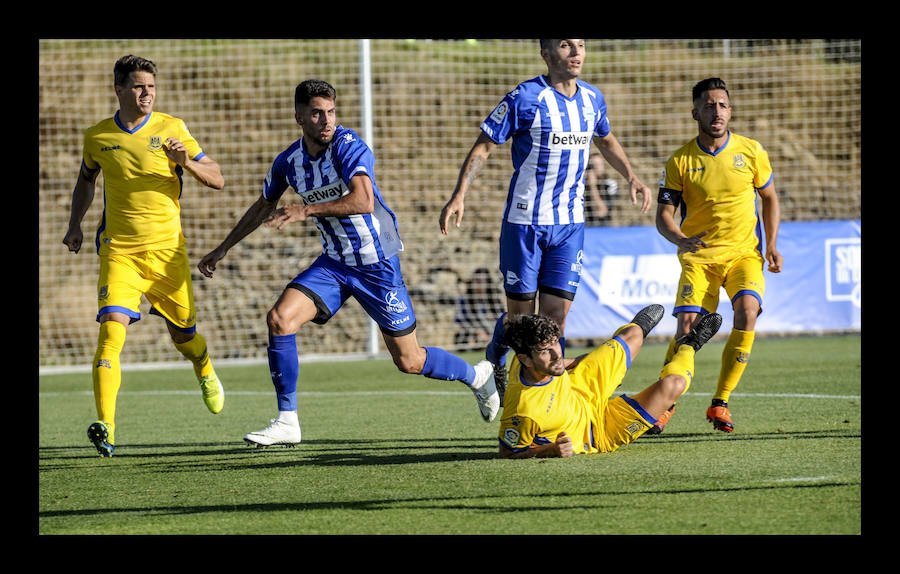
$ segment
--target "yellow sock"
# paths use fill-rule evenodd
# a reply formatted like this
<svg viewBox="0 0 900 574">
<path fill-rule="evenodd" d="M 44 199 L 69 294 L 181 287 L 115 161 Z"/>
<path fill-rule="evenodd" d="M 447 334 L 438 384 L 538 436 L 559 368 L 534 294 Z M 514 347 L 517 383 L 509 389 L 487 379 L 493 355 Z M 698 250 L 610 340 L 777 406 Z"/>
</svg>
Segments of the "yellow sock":
<svg viewBox="0 0 900 574">
<path fill-rule="evenodd" d="M 722 356 L 722 363 L 716 391 L 712 398 L 728 401 L 731 393 L 737 387 L 740 380 L 748 363 L 755 335 L 755 331 L 744 331 L 733 329 L 725 345 Z"/>
<path fill-rule="evenodd" d="M 691 384 L 695 368 L 695 352 L 694 348 L 688 345 L 679 345 L 677 350 L 669 361 L 665 363 L 659 376 L 660 380 L 667 376 L 675 374 L 684 377 L 686 384 L 685 388 L 682 394 L 686 393 Z"/>
<path fill-rule="evenodd" d="M 182 355 L 187 359 L 192 362 L 195 373 L 198 378 L 209 375 L 213 373 L 213 367 L 208 353 L 206 340 L 201 334 L 195 333 L 194 337 L 190 340 L 184 343 L 176 343 L 175 346 Z"/>
<path fill-rule="evenodd" d="M 664 360 L 664 364 L 665 364 L 671 361 L 676 352 L 676 339 L 674 336 L 670 341 Z"/>
<path fill-rule="evenodd" d="M 110 320 L 101 324 L 97 348 L 92 367 L 93 390 L 98 418 L 106 423 L 109 431 L 110 442 L 114 444 L 115 415 L 117 393 L 121 385 L 121 378 L 120 355 L 123 348 L 126 335 L 126 326 L 118 322 Z"/>
</svg>

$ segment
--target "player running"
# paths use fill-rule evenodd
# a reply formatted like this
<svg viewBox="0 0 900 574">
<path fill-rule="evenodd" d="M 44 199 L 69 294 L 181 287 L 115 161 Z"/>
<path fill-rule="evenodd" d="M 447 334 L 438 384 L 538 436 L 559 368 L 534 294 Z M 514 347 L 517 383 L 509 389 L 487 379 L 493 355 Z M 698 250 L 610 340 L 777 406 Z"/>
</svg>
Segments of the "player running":
<svg viewBox="0 0 900 574">
<path fill-rule="evenodd" d="M 88 129 L 84 135 L 83 160 L 73 193 L 69 228 L 62 242 L 76 254 L 84 242 L 81 223 L 92 202 L 99 173 L 104 172 L 104 210 L 95 241 L 100 261 L 97 320 L 100 324 L 98 344 L 92 365 L 93 389 L 98 420 L 88 428 L 88 436 L 102 457 L 114 455 L 116 398 L 121 382 L 120 354 L 124 345 L 127 325 L 140 319 L 139 303 L 143 294 L 151 304 L 150 313 L 162 316 L 177 350 L 192 363 L 205 402 L 211 413 L 219 413 L 224 407 L 224 390 L 212 366 L 205 339 L 197 331 L 190 267 L 179 213 L 184 171 L 206 186 L 219 190 L 225 186 L 219 165 L 204 153 L 181 119 L 154 111 L 157 67 L 151 60 L 130 55 L 120 58 L 114 65 L 114 88 L 120 107 L 113 116 Z"/>
<path fill-rule="evenodd" d="M 326 82 L 307 79 L 295 89 L 295 117 L 303 136 L 277 156 L 266 177 L 261 196 L 254 202 L 222 243 L 199 261 L 199 269 L 205 277 L 212 277 L 218 262 L 244 237 L 262 224 L 280 229 L 292 222 L 311 219 L 320 231 L 324 251 L 309 267 L 291 280 L 267 316 L 269 337 L 268 360 L 277 399 L 278 414 L 265 429 L 245 434 L 244 441 L 262 447 L 278 444 L 292 446 L 301 442 L 297 397 L 299 366 L 296 332 L 307 323 L 325 324 L 352 295 L 379 326 L 388 350 L 400 371 L 430 378 L 463 382 L 474 393 L 483 420 L 493 421 L 500 406 L 490 363 L 484 360 L 473 366 L 441 348 L 419 346 L 416 335 L 416 317 L 403 280 L 398 253 L 403 249 L 394 213 L 388 207 L 374 179 L 374 154 L 355 132 L 336 123 L 336 90 Z M 302 202 L 275 207 L 289 186 L 299 195 Z"/>
</svg>

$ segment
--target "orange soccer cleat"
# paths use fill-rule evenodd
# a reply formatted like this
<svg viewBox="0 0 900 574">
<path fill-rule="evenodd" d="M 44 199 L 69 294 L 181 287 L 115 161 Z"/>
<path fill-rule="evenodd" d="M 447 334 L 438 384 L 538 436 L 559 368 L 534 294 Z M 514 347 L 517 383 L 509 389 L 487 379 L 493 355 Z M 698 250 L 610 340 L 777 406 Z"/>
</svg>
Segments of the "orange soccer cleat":
<svg viewBox="0 0 900 574">
<path fill-rule="evenodd" d="M 708 409 L 706 415 L 707 420 L 713 424 L 714 429 L 724 432 L 733 432 L 734 428 L 727 402 L 718 399 L 714 399 L 711 405 Z"/>
<path fill-rule="evenodd" d="M 666 425 L 674 413 L 676 405 L 674 404 L 659 417 L 653 427 L 652 427 L 646 431 L 646 434 L 655 435 L 662 433 Z"/>
</svg>

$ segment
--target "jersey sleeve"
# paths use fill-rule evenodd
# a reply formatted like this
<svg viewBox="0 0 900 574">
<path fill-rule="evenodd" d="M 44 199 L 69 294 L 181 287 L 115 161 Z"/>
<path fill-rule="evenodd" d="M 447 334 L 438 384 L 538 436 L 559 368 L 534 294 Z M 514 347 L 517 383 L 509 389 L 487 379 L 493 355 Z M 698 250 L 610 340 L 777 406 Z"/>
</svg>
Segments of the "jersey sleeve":
<svg viewBox="0 0 900 574">
<path fill-rule="evenodd" d="M 188 129 L 184 121 L 180 120 L 178 122 L 178 138 L 186 147 L 188 155 L 192 160 L 197 161 L 206 155 L 203 151 L 197 140 L 193 136 Z"/>
<path fill-rule="evenodd" d="M 268 201 L 273 202 L 277 202 L 281 197 L 289 185 L 287 174 L 288 164 L 284 152 L 277 156 L 264 179 L 262 195 Z"/>
<path fill-rule="evenodd" d="M 771 165 L 769 156 L 766 150 L 757 142 L 757 148 L 755 156 L 754 185 L 755 189 L 762 189 L 766 187 L 773 181 L 774 177 L 773 171 Z"/>
<path fill-rule="evenodd" d="M 82 166 L 84 170 L 90 174 L 95 173 L 100 170 L 100 166 L 95 157 L 96 146 L 94 145 L 90 130 L 86 130 L 83 139 L 83 149 Z"/>
<path fill-rule="evenodd" d="M 668 160 L 660 178 L 659 185 L 658 203 L 669 205 L 679 205 L 683 189 L 683 182 L 680 170 L 674 156 Z"/>
<path fill-rule="evenodd" d="M 365 174 L 374 181 L 374 167 L 375 161 L 374 154 L 366 143 L 352 130 L 348 130 L 347 134 L 353 137 L 339 137 L 332 147 L 334 160 L 338 165 L 342 180 L 349 185 L 349 181 L 356 175 L 361 173 Z"/>
<path fill-rule="evenodd" d="M 507 141 L 519 128 L 522 123 L 522 103 L 525 99 L 520 88 L 508 93 L 481 124 L 481 130 L 486 135 L 496 144 L 501 145 Z"/>
<path fill-rule="evenodd" d="M 526 417 L 516 416 L 508 418 L 504 418 L 501 422 L 499 433 L 499 440 L 501 445 L 514 452 L 519 452 L 527 449 L 536 444 L 542 444 L 548 441 L 539 437 L 540 427 L 531 419 Z"/>
</svg>

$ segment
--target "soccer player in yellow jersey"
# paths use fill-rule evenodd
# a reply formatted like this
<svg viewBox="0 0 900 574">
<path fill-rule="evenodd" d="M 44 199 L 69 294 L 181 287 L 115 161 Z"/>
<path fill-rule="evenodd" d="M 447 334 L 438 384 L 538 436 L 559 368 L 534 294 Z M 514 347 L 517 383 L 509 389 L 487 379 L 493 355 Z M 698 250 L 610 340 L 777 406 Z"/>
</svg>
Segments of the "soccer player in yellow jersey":
<svg viewBox="0 0 900 574">
<path fill-rule="evenodd" d="M 717 387 L 706 416 L 717 431 L 732 432 L 734 428 L 728 403 L 731 394 L 738 384 L 749 359 L 754 338 L 756 319 L 761 312 L 765 286 L 763 267 L 768 261 L 768 270 L 776 274 L 782 270 L 783 258 L 776 248 L 780 219 L 780 208 L 773 180 L 773 172 L 767 152 L 757 141 L 738 135 L 728 129 L 733 110 L 725 82 L 718 78 L 708 78 L 694 85 L 692 117 L 698 124 L 698 136 L 679 148 L 669 159 L 660 183 L 656 224 L 661 235 L 677 246 L 682 269 L 673 313 L 677 319 L 676 334 L 666 356 L 666 362 L 674 355 L 676 338 L 687 333 L 700 317 L 718 309 L 720 288 L 724 288 L 734 309 L 733 328 L 725 344 Z M 650 433 L 660 433 L 674 411 L 674 404 Z M 757 198 L 761 200 L 762 223 Z M 676 209 L 680 212 L 680 221 L 676 221 Z"/>
<path fill-rule="evenodd" d="M 112 456 L 115 448 L 115 413 L 117 393 L 121 383 L 119 357 L 124 344 L 127 325 L 141 318 L 139 307 L 142 294 L 151 303 L 151 313 L 163 316 L 176 348 L 192 363 L 207 407 L 213 414 L 222 411 L 225 393 L 210 360 L 205 339 L 196 331 L 196 318 L 189 262 L 180 219 L 180 199 L 184 171 L 212 189 L 223 189 L 224 179 L 217 163 L 204 153 L 181 119 L 154 111 L 157 69 L 153 61 L 130 55 L 120 58 L 114 65 L 114 89 L 120 106 L 116 114 L 85 131 L 83 160 L 73 193 L 69 225 L 63 243 L 76 254 L 84 242 L 80 224 L 93 201 L 98 172 L 104 172 L 104 210 L 95 241 L 100 261 L 97 320 L 100 325 L 98 344 L 92 367 L 93 387 L 98 420 L 88 428 L 88 436 L 101 456 Z"/>
<path fill-rule="evenodd" d="M 631 322 L 618 329 L 611 339 L 591 352 L 574 359 L 564 358 L 559 341 L 561 329 L 553 320 L 537 314 L 515 316 L 509 320 L 505 336 L 515 354 L 510 364 L 499 433 L 499 454 L 500 458 L 567 457 L 577 454 L 611 452 L 634 441 L 653 426 L 675 400 L 690 387 L 694 370 L 694 354 L 718 331 L 722 317 L 715 313 L 704 316 L 687 335 L 680 337 L 672 360 L 665 365 L 657 381 L 633 396 L 620 395 L 613 399 L 612 395 L 621 382 L 648 333 L 662 318 L 665 309 L 660 305 L 651 305 L 640 311 Z"/>
</svg>

